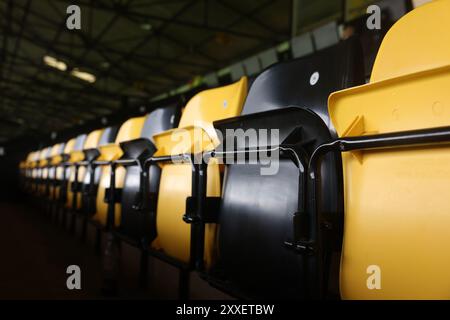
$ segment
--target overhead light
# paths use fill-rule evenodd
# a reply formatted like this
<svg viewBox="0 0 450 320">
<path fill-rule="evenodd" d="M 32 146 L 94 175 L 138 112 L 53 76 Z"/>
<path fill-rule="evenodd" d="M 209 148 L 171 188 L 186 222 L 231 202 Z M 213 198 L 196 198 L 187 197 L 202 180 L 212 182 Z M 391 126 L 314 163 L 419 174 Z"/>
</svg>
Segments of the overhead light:
<svg viewBox="0 0 450 320">
<path fill-rule="evenodd" d="M 143 23 L 140 25 L 142 29 L 148 31 L 152 30 L 153 26 L 149 23 Z"/>
<path fill-rule="evenodd" d="M 43 59 L 44 63 L 49 66 L 57 69 L 61 71 L 65 71 L 67 70 L 67 66 L 64 62 L 57 59 L 53 57 L 47 55 L 43 57 Z"/>
<path fill-rule="evenodd" d="M 87 72 L 81 71 L 77 68 L 75 68 L 71 71 L 71 75 L 80 79 L 86 81 L 90 83 L 94 83 L 96 81 L 96 77 L 92 74 Z"/>
</svg>

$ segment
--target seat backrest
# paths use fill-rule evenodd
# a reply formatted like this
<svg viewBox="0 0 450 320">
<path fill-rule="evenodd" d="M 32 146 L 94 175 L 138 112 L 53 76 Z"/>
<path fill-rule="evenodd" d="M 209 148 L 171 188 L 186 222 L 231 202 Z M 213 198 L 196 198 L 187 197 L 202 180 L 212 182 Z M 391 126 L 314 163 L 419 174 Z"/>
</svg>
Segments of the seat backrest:
<svg viewBox="0 0 450 320">
<path fill-rule="evenodd" d="M 120 143 L 140 138 L 143 126 L 145 122 L 146 116 L 137 117 L 131 118 L 124 122 L 120 127 L 115 137 L 114 142 L 107 143 L 103 143 L 99 146 L 100 152 L 100 156 L 99 160 L 103 160 L 107 161 L 116 160 L 121 156 L 122 156 L 123 152 L 120 147 Z M 112 136 L 110 134 L 110 139 Z"/>
<path fill-rule="evenodd" d="M 447 145 L 435 147 L 393 148 L 343 153 L 345 215 L 343 251 L 341 261 L 340 290 L 343 299 L 450 299 L 450 254 L 446 248 L 449 241 L 450 213 L 450 149 Z M 450 42 L 443 39 L 443 33 L 450 28 L 450 0 L 438 0 L 415 9 L 399 20 L 390 30 L 384 40 L 376 60 L 370 84 L 334 93 L 329 99 L 329 110 L 334 125 L 340 137 L 368 135 L 437 127 L 450 125 L 450 67 Z"/>
<path fill-rule="evenodd" d="M 247 78 L 243 77 L 241 80 L 230 85 L 202 91 L 194 96 L 187 104 L 180 119 L 179 128 L 183 128 L 191 126 L 201 122 L 210 123 L 219 120 L 235 116 L 240 114 L 247 91 Z"/>
<path fill-rule="evenodd" d="M 75 145 L 76 141 L 76 138 L 71 138 L 73 139 L 68 140 L 64 147 L 64 149 L 63 153 L 66 154 L 70 154 L 70 153 L 73 149 Z"/>
<path fill-rule="evenodd" d="M 44 160 L 48 158 L 50 155 L 52 148 L 53 147 L 47 147 L 43 149 L 40 155 L 40 160 Z"/>
<path fill-rule="evenodd" d="M 103 131 L 103 129 L 98 129 L 89 133 L 87 136 L 83 146 L 83 150 L 91 149 L 96 148 L 98 147 Z"/>
<path fill-rule="evenodd" d="M 159 108 L 154 110 L 148 114 L 144 125 L 141 133 L 141 137 L 148 138 L 153 142 L 153 137 L 154 135 L 172 128 L 176 125 L 179 120 L 179 110 L 178 106 L 174 105 L 172 106 L 168 106 L 163 108 Z"/>
<path fill-rule="evenodd" d="M 270 67 L 264 71 L 256 78 L 251 87 L 242 112 L 244 115 L 285 108 L 291 106 L 308 108 L 320 116 L 328 127 L 332 130 L 328 114 L 328 97 L 333 92 L 364 83 L 363 55 L 358 38 L 351 38 L 334 46 L 314 53 L 308 56 L 279 63 Z"/>
<path fill-rule="evenodd" d="M 435 0 L 414 10 L 414 12 L 406 15 L 396 23 L 394 25 L 385 36 L 378 52 L 372 72 L 371 82 L 383 80 L 417 72 L 447 66 L 450 54 L 450 45 L 447 37 L 443 33 L 448 27 L 448 23 L 450 8 L 450 2 L 446 0 Z"/>
<path fill-rule="evenodd" d="M 38 160 L 39 162 L 39 158 L 41 151 L 42 150 L 37 150 L 33 153 L 33 157 L 30 165 L 34 168 L 37 164 Z"/>
<path fill-rule="evenodd" d="M 137 117 L 131 118 L 124 122 L 121 126 L 118 132 L 115 140 L 115 144 L 119 144 L 122 142 L 136 139 L 140 137 L 143 125 L 144 125 L 145 120 L 146 116 L 140 116 L 142 117 Z"/>
<path fill-rule="evenodd" d="M 247 94 L 247 78 L 242 76 L 241 80 L 230 85 L 225 86 L 213 89 L 205 90 L 195 95 L 187 104 L 183 112 L 177 129 L 164 132 L 154 135 L 154 142 L 157 148 L 156 156 L 169 155 L 184 153 L 199 152 L 212 148 L 220 143 L 212 122 L 240 115 L 245 98 Z"/>
<path fill-rule="evenodd" d="M 100 146 L 112 143 L 115 141 L 118 131 L 118 126 L 112 126 L 105 128 L 102 133 L 100 140 L 98 144 Z"/>
<path fill-rule="evenodd" d="M 50 157 L 53 157 L 62 154 L 64 151 L 65 144 L 63 143 L 58 143 L 60 144 L 55 144 L 52 148 L 50 153 Z"/>
<path fill-rule="evenodd" d="M 27 168 L 28 167 L 30 167 L 32 162 L 33 162 L 35 157 L 36 153 L 37 152 L 33 151 L 29 153 L 26 159 Z"/>
<path fill-rule="evenodd" d="M 86 134 L 81 134 L 75 138 L 75 141 L 73 147 L 71 151 L 79 151 L 83 150 L 83 149 L 87 136 Z"/>
<path fill-rule="evenodd" d="M 34 178 L 38 178 L 39 167 L 39 163 L 41 158 L 44 151 L 44 149 L 41 149 L 36 151 L 34 159 L 31 165 L 32 169 L 32 177 Z"/>
</svg>

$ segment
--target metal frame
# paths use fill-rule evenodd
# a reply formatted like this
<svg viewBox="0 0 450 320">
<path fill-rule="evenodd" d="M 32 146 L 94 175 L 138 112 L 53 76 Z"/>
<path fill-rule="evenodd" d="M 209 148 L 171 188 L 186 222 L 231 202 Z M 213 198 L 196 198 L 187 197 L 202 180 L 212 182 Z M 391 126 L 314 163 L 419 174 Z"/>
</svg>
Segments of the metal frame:
<svg viewBox="0 0 450 320">
<path fill-rule="evenodd" d="M 213 5 L 228 13 L 231 19 L 219 23 L 212 18 L 213 11 L 208 1 L 201 2 L 191 0 L 166 8 L 163 1 L 145 4 L 132 0 L 128 0 L 116 5 L 105 1 L 77 1 L 83 11 L 83 30 L 66 31 L 65 22 L 67 15 L 64 9 L 68 4 L 66 0 L 47 0 L 41 4 L 29 0 L 11 1 L 0 2 L 0 13 L 3 31 L 1 50 L 2 63 L 6 65 L 0 76 L 0 88 L 3 93 L 0 99 L 0 108 L 2 125 L 1 136 L 10 141 L 19 137 L 46 136 L 53 131 L 58 132 L 94 119 L 100 120 L 104 116 L 117 112 L 120 107 L 120 100 L 135 83 L 145 82 L 145 86 L 137 89 L 146 96 L 156 95 L 174 88 L 189 81 L 192 74 L 204 74 L 227 66 L 234 60 L 248 56 L 248 51 L 258 51 L 290 38 L 289 30 L 283 31 L 264 22 L 260 16 L 280 0 L 256 3 L 244 10 L 229 1 L 219 1 Z M 98 81 L 93 85 L 81 82 L 65 73 L 49 68 L 37 59 L 39 54 L 29 49 L 31 45 L 41 52 L 60 58 L 71 66 L 93 71 Z M 237 50 L 231 57 L 218 58 L 206 51 L 214 43 L 218 33 L 231 38 L 252 40 L 251 48 Z M 128 23 L 140 30 L 143 22 L 155 25 L 150 32 L 139 31 L 136 36 L 111 40 L 109 32 L 121 23 Z M 194 42 L 187 42 L 182 35 L 185 30 L 201 32 Z M 156 52 L 149 57 L 141 52 L 150 41 L 156 46 Z M 92 23 L 99 14 L 106 17 L 103 25 L 94 32 Z M 109 65 L 106 69 L 93 60 L 94 55 Z M 198 23 L 185 17 L 199 14 Z M 288 14 L 290 5 L 276 7 Z M 170 54 L 163 49 L 168 46 L 174 48 Z M 118 46 L 124 41 L 128 41 L 129 47 Z M 247 21 L 252 22 L 251 28 L 242 25 Z M 16 119 L 18 111 L 22 119 L 19 123 Z M 145 74 L 146 70 L 152 70 L 151 74 Z"/>
</svg>

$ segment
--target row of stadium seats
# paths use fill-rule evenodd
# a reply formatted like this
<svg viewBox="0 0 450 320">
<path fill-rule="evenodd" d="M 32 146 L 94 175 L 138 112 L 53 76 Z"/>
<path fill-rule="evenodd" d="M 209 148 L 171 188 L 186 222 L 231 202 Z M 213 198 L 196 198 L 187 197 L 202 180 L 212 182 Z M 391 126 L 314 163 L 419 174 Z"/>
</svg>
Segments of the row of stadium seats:
<svg viewBox="0 0 450 320">
<path fill-rule="evenodd" d="M 118 128 L 105 128 L 29 154 L 21 166 L 24 188 L 29 192 L 67 210 L 68 217 L 81 215 L 104 231 L 178 267 L 197 271 L 212 285 L 238 297 L 249 298 L 325 298 L 339 293 L 345 299 L 450 298 L 450 255 L 445 248 L 450 241 L 450 222 L 450 150 L 446 144 L 450 139 L 450 92 L 450 43 L 445 35 L 450 19 L 450 0 L 438 0 L 413 10 L 396 23 L 387 34 L 378 53 L 369 84 L 364 84 L 363 59 L 357 38 L 352 38 L 310 56 L 274 65 L 261 73 L 250 85 L 245 77 L 233 84 L 200 92 L 187 103 L 183 111 L 175 107 L 160 108 L 142 117 L 129 119 Z M 264 153 L 270 155 L 278 168 L 273 174 L 261 174 L 268 165 L 262 162 Z M 235 133 L 256 130 L 259 139 L 236 139 Z M 262 129 L 278 132 L 278 142 L 263 140 Z M 232 162 L 240 153 L 246 162 Z M 248 160 L 256 153 L 256 161 Z"/>
</svg>

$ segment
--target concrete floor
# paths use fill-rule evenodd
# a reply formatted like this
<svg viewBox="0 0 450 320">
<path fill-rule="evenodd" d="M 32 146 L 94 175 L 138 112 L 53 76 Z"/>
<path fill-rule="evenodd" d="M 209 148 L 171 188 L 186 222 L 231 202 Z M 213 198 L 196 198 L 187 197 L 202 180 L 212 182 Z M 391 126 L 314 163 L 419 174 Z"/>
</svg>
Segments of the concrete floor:
<svg viewBox="0 0 450 320">
<path fill-rule="evenodd" d="M 87 243 L 83 243 L 78 235 L 72 235 L 60 225 L 54 222 L 33 204 L 15 201 L 2 201 L 0 205 L 0 251 L 2 259 L 0 261 L 0 299 L 105 299 L 101 292 L 102 282 L 102 261 L 100 256 L 95 254 L 94 246 L 95 232 L 92 225 L 88 229 Z M 178 270 L 154 258 L 149 258 L 149 279 L 148 288 L 144 290 L 138 288 L 139 250 L 123 243 L 121 253 L 121 257 L 118 298 L 133 299 L 178 299 Z M 211 287 L 194 273 L 190 275 L 190 299 L 229 299 L 230 297 Z M 66 270 L 69 265 L 78 265 L 81 270 L 81 290 L 69 290 L 66 286 L 67 277 Z"/>
<path fill-rule="evenodd" d="M 94 254 L 93 250 L 89 250 L 77 239 L 71 236 L 62 229 L 50 223 L 42 213 L 24 204 L 1 202 L 0 207 L 1 220 L 0 227 L 0 250 L 2 258 L 0 264 L 0 299 L 92 299 L 101 297 L 99 290 L 101 286 L 101 259 Z M 66 286 L 67 277 L 66 268 L 73 263 L 81 267 L 81 290 L 68 290 Z"/>
</svg>

